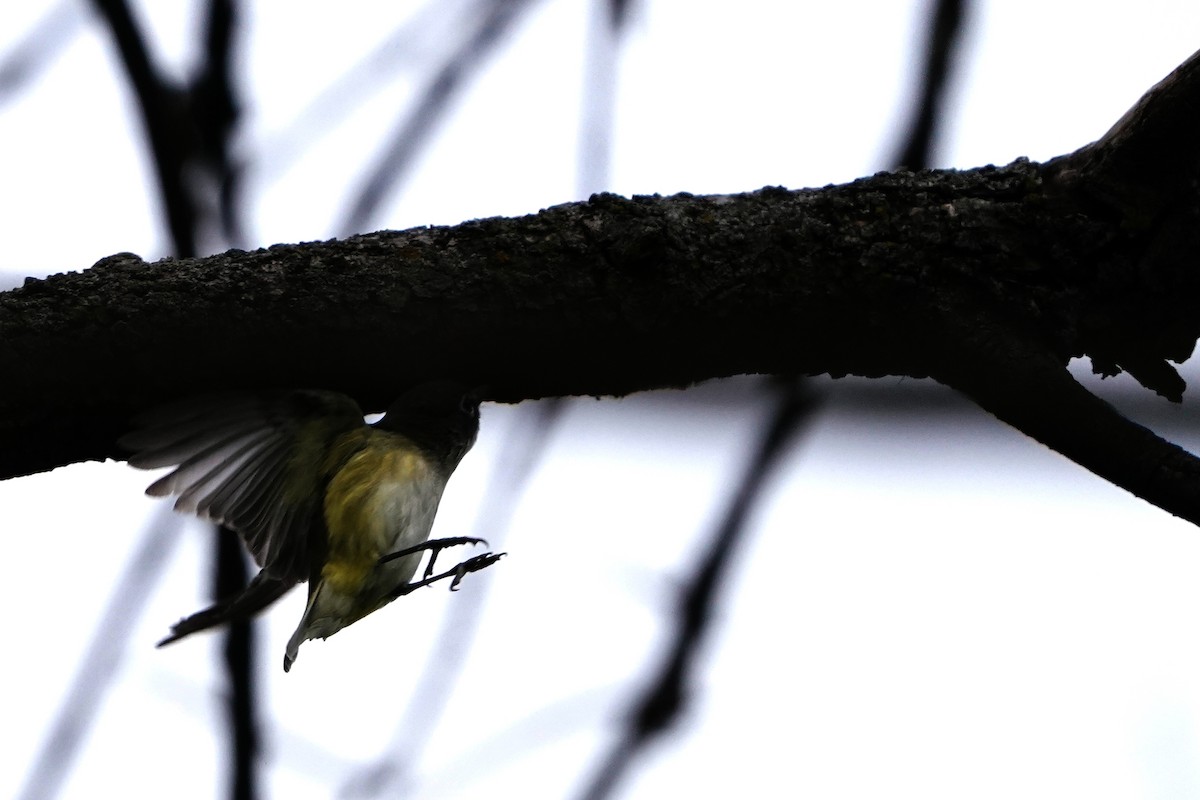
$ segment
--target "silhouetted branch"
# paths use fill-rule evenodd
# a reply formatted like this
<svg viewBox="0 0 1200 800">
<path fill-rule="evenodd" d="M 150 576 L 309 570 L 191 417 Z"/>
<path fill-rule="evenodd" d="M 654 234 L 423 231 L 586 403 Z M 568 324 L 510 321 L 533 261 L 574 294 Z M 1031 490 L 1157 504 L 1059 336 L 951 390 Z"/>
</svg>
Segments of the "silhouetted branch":
<svg viewBox="0 0 1200 800">
<path fill-rule="evenodd" d="M 218 179 L 218 212 L 224 237 L 229 245 L 237 246 L 244 243 L 239 206 L 242 165 L 232 152 L 233 135 L 240 116 L 240 108 L 234 89 L 233 61 L 234 57 L 233 41 L 236 31 L 236 7 L 233 0 L 209 0 L 205 34 L 205 57 L 189 91 L 194 119 L 200 136 L 198 156 L 207 163 L 208 171 Z"/>
<path fill-rule="evenodd" d="M 607 0 L 608 14 L 608 23 L 615 35 L 618 36 L 624 32 L 631 16 L 634 0 Z"/>
<path fill-rule="evenodd" d="M 792 432 L 810 419 L 814 412 L 813 403 L 803 382 L 779 382 L 774 389 L 781 394 L 758 451 L 731 500 L 722 525 L 706 557 L 699 562 L 685 593 L 665 662 L 636 705 L 626 729 L 596 773 L 584 796 L 589 800 L 608 799 L 652 739 L 677 723 L 685 705 L 693 664 L 703 640 L 719 588 L 720 577 L 746 531 L 749 515 L 759 500 L 772 467 Z M 931 48 L 922 80 L 921 107 L 909 134 L 903 163 L 916 168 L 925 167 L 937 129 L 944 122 L 938 110 L 950 63 L 950 55 L 960 24 L 963 0 L 940 0 L 931 31 Z"/>
<path fill-rule="evenodd" d="M 329 131 L 342 122 L 369 97 L 381 91 L 404 66 L 416 71 L 443 49 L 450 49 L 447 44 L 475 14 L 476 0 L 429 0 L 424 7 L 389 34 L 386 39 L 316 94 L 282 131 L 268 137 L 256 154 L 253 167 L 260 179 L 268 183 L 290 169 L 296 161 Z M 463 5 L 471 8 L 463 12 Z"/>
<path fill-rule="evenodd" d="M 193 256 L 198 254 L 196 243 L 197 212 L 195 200 L 186 183 L 184 168 L 189 155 L 194 151 L 195 132 L 194 121 L 188 119 L 185 91 L 170 84 L 160 70 L 154 66 L 146 40 L 131 13 L 125 0 L 92 0 L 111 32 L 127 77 L 134 91 L 151 151 L 153 164 L 174 250 L 179 256 Z"/>
<path fill-rule="evenodd" d="M 135 94 L 150 149 L 174 251 L 179 256 L 200 255 L 199 241 L 210 223 L 209 216 L 215 216 L 227 232 L 239 237 L 235 218 L 236 188 L 240 171 L 231 155 L 232 134 L 239 116 L 230 73 L 231 43 L 236 27 L 232 0 L 210 0 L 206 22 L 204 59 L 194 80 L 187 86 L 174 85 L 154 63 L 147 43 L 124 0 L 93 0 L 111 32 L 127 76 Z M 205 175 L 218 185 L 217 210 L 207 207 Z"/>
<path fill-rule="evenodd" d="M 617 58 L 627 10 L 622 0 L 592 0 L 595 7 L 589 27 L 585 52 L 584 85 L 581 114 L 577 188 L 577 197 L 587 197 L 594 193 L 608 190 L 616 96 Z"/>
<path fill-rule="evenodd" d="M 254 620 L 240 619 L 230 623 L 225 631 L 222 654 L 228 680 L 229 691 L 226 707 L 230 752 L 229 796 L 234 800 L 253 800 L 257 795 L 257 762 L 260 746 L 256 711 L 254 633 Z M 213 579 L 213 601 L 238 595 L 246 587 L 248 578 L 243 547 L 237 533 L 227 529 L 218 529 L 215 536 L 217 553 Z"/>
<path fill-rule="evenodd" d="M 918 170 L 929 166 L 933 144 L 936 140 L 936 131 L 943 123 L 941 112 L 946 88 L 962 33 L 964 20 L 969 10 L 968 0 L 937 0 L 930 22 L 923 61 L 922 77 L 919 85 L 908 135 L 895 160 L 896 165 Z"/>
<path fill-rule="evenodd" d="M 478 14 L 480 19 L 472 35 L 450 54 L 412 108 L 404 113 L 353 202 L 344 222 L 337 227 L 341 236 L 353 235 L 367 228 L 378 209 L 405 174 L 441 119 L 450 102 L 465 85 L 467 78 L 483 63 L 530 4 L 530 0 L 480 0 Z"/>
<path fill-rule="evenodd" d="M 18 796 L 22 800 L 50 800 L 58 795 L 103 702 L 116 677 L 129 639 L 179 537 L 181 519 L 164 506 L 147 523 L 133 556 L 115 583 L 113 593 L 78 667 L 70 688 Z"/>
<path fill-rule="evenodd" d="M 607 686 L 579 690 L 573 694 L 527 710 L 524 716 L 474 742 L 464 741 L 463 748 L 451 759 L 422 774 L 422 791 L 433 797 L 465 795 L 464 788 L 472 783 L 483 782 L 489 774 L 504 771 L 542 748 L 553 747 L 574 736 L 586 735 L 594 725 L 594 721 L 610 703 L 611 691 Z"/>
<path fill-rule="evenodd" d="M 83 15 L 77 3 L 70 0 L 61 0 L 48 11 L 40 19 L 0 62 L 0 105 L 15 96 L 56 58 L 82 28 Z"/>
<path fill-rule="evenodd" d="M 583 794 L 585 800 L 603 800 L 610 797 L 635 760 L 652 740 L 676 723 L 688 701 L 688 692 L 695 660 L 704 641 L 725 573 L 744 535 L 747 519 L 757 503 L 775 466 L 794 436 L 811 418 L 815 403 L 810 391 L 794 384 L 778 387 L 778 404 L 744 473 L 738 481 L 725 514 L 694 573 L 682 592 L 664 662 L 639 699 L 614 747 L 603 761 Z"/>
<path fill-rule="evenodd" d="M 239 112 L 231 71 L 236 20 L 233 0 L 209 0 L 206 9 L 203 58 L 194 78 L 188 86 L 173 86 L 153 63 L 148 46 L 124 0 L 94 0 L 113 35 L 128 78 L 135 91 L 152 154 L 174 251 L 181 256 L 195 256 L 207 229 L 219 227 L 230 238 L 240 237 L 236 205 L 239 169 L 231 155 L 231 143 Z M 252 680 L 253 640 L 250 622 L 232 624 L 226 634 L 224 657 L 229 683 L 228 718 L 232 748 L 231 795 L 235 800 L 252 800 L 256 795 L 258 742 Z M 216 600 L 236 594 L 246 583 L 244 556 L 237 536 L 218 529 L 215 533 L 214 592 Z M 209 191 L 204 181 L 213 179 L 218 187 L 216 204 L 203 202 Z"/>
<path fill-rule="evenodd" d="M 1049 395 L 1020 398 L 1029 408 L 1058 407 L 1066 420 L 1091 420 L 1090 438 L 1053 435 L 1021 414 L 1002 412 L 1026 432 L 1163 509 L 1200 524 L 1200 460 L 1112 413 L 1106 422 L 1070 385 L 1067 361 L 1086 354 L 1099 369 L 1127 369 L 1141 384 L 1177 401 L 1184 385 L 1170 363 L 1190 356 L 1200 330 L 1200 285 L 1193 259 L 1200 246 L 1200 198 L 1192 187 L 1200 182 L 1200 54 L 1156 87 L 1101 141 L 1042 166 L 1025 161 L 968 171 L 897 172 L 818 190 L 769 189 L 742 195 L 619 198 L 605 194 L 517 219 L 492 218 L 448 228 L 424 228 L 189 261 L 146 264 L 129 255 L 108 259 L 85 272 L 36 281 L 0 296 L 0 371 L 8 381 L 0 402 L 0 476 L 22 474 L 86 458 L 120 455 L 114 441 L 132 411 L 220 384 L 233 390 L 303 385 L 346 391 L 371 409 L 383 408 L 402 388 L 439 375 L 493 388 L 490 399 L 507 400 L 566 394 L 621 394 L 741 373 L 931 376 L 967 392 L 985 408 L 1006 409 L 1018 399 L 1001 393 L 1006 378 Z M 1048 376 L 1051 364 L 1061 379 L 1031 384 L 1027 369 Z M 394 369 L 378 370 L 379 352 L 398 354 Z M 1125 431 L 1116 442 L 1093 434 L 1107 428 Z"/>
</svg>

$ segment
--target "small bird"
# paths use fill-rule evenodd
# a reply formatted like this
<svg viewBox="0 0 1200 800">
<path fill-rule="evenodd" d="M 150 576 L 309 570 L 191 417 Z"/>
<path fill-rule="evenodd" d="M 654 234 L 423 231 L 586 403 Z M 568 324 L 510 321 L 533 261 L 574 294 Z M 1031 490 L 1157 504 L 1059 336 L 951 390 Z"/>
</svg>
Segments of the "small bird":
<svg viewBox="0 0 1200 800">
<path fill-rule="evenodd" d="M 455 383 L 425 382 L 403 394 L 375 424 L 367 424 L 356 401 L 338 392 L 310 390 L 208 397 L 183 402 L 145 414 L 137 420 L 140 428 L 119 440 L 133 454 L 128 463 L 142 469 L 177 467 L 146 490 L 150 496 L 177 495 L 174 508 L 226 526 L 240 534 L 261 569 L 242 593 L 179 621 L 159 647 L 228 621 L 248 618 L 266 608 L 298 583 L 309 581 L 307 607 L 284 652 L 284 670 L 289 671 L 304 640 L 328 637 L 416 587 L 453 575 L 452 590 L 464 574 L 491 564 L 503 554 L 477 556 L 440 575 L 432 576 L 434 558 L 443 547 L 483 541 L 466 537 L 428 541 L 440 499 L 451 474 L 474 442 L 478 431 L 480 396 Z M 425 550 L 432 552 L 422 581 L 409 584 Z"/>
</svg>

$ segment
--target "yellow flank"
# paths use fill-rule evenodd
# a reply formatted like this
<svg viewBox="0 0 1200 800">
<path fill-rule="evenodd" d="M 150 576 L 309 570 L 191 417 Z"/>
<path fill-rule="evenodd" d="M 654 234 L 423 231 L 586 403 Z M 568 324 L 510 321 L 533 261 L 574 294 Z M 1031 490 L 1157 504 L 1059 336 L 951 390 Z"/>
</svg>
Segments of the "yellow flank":
<svg viewBox="0 0 1200 800">
<path fill-rule="evenodd" d="M 325 464 L 337 470 L 330 481 L 325 494 L 324 512 L 328 535 L 328 552 L 322 575 L 329 588 L 340 594 L 354 596 L 361 591 L 376 567 L 380 557 L 395 548 L 397 532 L 393 514 L 379 505 L 387 500 L 387 493 L 378 490 L 385 484 L 413 485 L 427 477 L 430 468 L 427 462 L 410 447 L 398 448 L 390 432 L 364 430 L 344 437 L 335 444 Z"/>
</svg>

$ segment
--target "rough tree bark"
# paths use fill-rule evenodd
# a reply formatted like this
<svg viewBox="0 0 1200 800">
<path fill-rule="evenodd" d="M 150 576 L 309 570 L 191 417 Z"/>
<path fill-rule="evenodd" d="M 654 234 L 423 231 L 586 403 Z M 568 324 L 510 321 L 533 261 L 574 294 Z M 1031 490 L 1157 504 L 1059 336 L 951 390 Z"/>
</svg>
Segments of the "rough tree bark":
<svg viewBox="0 0 1200 800">
<path fill-rule="evenodd" d="M 1123 369 L 1167 399 L 1180 400 L 1185 385 L 1169 362 L 1187 359 L 1200 332 L 1200 276 L 1193 264 L 1200 234 L 1200 52 L 1152 90 L 1099 141 L 1044 164 L 1025 161 L 973 170 L 884 173 L 846 185 L 799 191 L 773 188 L 732 196 L 617 197 L 605 194 L 526 217 L 475 222 L 149 264 L 128 253 L 104 259 L 87 271 L 50 277 L 0 295 L 0 369 L 7 378 L 0 399 L 0 478 L 87 459 L 121 456 L 114 442 L 135 410 L 177 396 L 210 389 L 308 386 L 343 390 L 379 409 L 405 386 L 439 375 L 490 386 L 493 399 L 508 401 L 559 394 L 621 394 L 741 373 L 930 376 L 967 394 L 987 410 L 1109 480 L 1183 518 L 1200 525 L 1200 460 L 1127 420 L 1076 383 L 1064 367 L 1071 357 L 1086 356 L 1106 375 Z"/>
</svg>

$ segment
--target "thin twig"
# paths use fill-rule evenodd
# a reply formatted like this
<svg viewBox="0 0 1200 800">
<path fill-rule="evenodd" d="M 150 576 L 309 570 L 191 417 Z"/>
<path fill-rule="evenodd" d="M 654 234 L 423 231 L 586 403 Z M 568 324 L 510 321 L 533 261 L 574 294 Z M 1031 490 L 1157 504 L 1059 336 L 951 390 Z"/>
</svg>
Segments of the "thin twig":
<svg viewBox="0 0 1200 800">
<path fill-rule="evenodd" d="M 449 55 L 412 108 L 403 114 L 379 157 L 350 205 L 350 210 L 338 228 L 340 237 L 349 236 L 367 229 L 380 207 L 404 176 L 446 112 L 452 99 L 465 87 L 467 80 L 487 58 L 519 19 L 523 11 L 531 4 L 531 0 L 482 0 L 480 12 L 482 17 L 473 34 Z"/>
<path fill-rule="evenodd" d="M 119 578 L 50 730 L 30 769 L 23 788 L 17 796 L 22 800 L 49 800 L 57 796 L 95 721 L 104 699 L 116 679 L 130 637 L 179 539 L 180 518 L 164 506 L 147 523 L 132 557 Z"/>
<path fill-rule="evenodd" d="M 477 0 L 428 0 L 424 6 L 395 29 L 377 46 L 322 89 L 281 129 L 268 135 L 256 149 L 253 166 L 257 180 L 265 184 L 272 184 L 297 164 L 301 157 L 372 97 L 391 85 L 395 76 L 407 70 L 414 73 L 449 48 L 449 42 L 473 16 Z"/>
<path fill-rule="evenodd" d="M 145 38 L 124 0 L 94 0 L 116 43 L 129 82 L 133 87 L 152 154 L 175 255 L 198 256 L 198 243 L 206 230 L 220 227 L 228 236 L 240 236 L 235 199 L 240 171 L 231 157 L 231 143 L 239 112 L 232 76 L 233 38 L 237 27 L 236 8 L 232 0 L 209 0 L 205 22 L 203 60 L 189 86 L 173 85 L 154 63 Z M 228 626 L 223 653 L 229 684 L 227 712 L 232 748 L 231 798 L 249 800 L 256 796 L 258 741 L 253 686 L 253 636 L 249 621 L 238 621 Z M 214 594 L 217 600 L 237 594 L 246 584 L 245 558 L 235 533 L 218 529 L 215 534 Z M 205 195 L 204 175 L 215 177 L 220 188 L 217 209 L 199 201 Z"/>
<path fill-rule="evenodd" d="M 602 800 L 611 796 L 636 759 L 652 740 L 675 724 L 680 717 L 688 701 L 688 689 L 697 656 L 705 638 L 725 573 L 747 531 L 746 521 L 763 494 L 769 477 L 794 436 L 812 420 L 816 402 L 810 390 L 802 381 L 782 384 L 778 389 L 780 396 L 762 437 L 731 498 L 722 520 L 692 576 L 682 591 L 666 657 L 636 702 L 613 748 L 601 762 L 582 795 L 585 800 Z"/>
<path fill-rule="evenodd" d="M 676 723 L 687 700 L 686 694 L 693 663 L 707 627 L 721 575 L 745 529 L 745 521 L 757 501 L 782 446 L 801 425 L 811 421 L 813 403 L 800 382 L 782 386 L 784 396 L 774 414 L 762 444 L 734 496 L 719 532 L 684 593 L 681 612 L 667 658 L 659 673 L 637 704 L 624 736 L 619 739 L 594 776 L 585 793 L 584 800 L 603 800 L 610 796 L 648 742 Z M 954 50 L 959 37 L 966 0 L 940 0 L 932 20 L 920 102 L 899 161 L 914 169 L 925 168 L 943 116 L 939 113 Z"/>
<path fill-rule="evenodd" d="M 909 132 L 895 160 L 896 164 L 916 170 L 930 166 L 932 148 L 943 121 L 941 113 L 949 77 L 961 38 L 968 9 L 968 0 L 937 0 L 928 30 L 918 100 L 913 107 L 913 116 L 909 124 Z"/>
<path fill-rule="evenodd" d="M 25 87 L 30 85 L 56 58 L 82 29 L 83 15 L 78 4 L 69 0 L 62 0 L 46 12 L 0 62 L 0 105 L 14 97 Z"/>
</svg>

